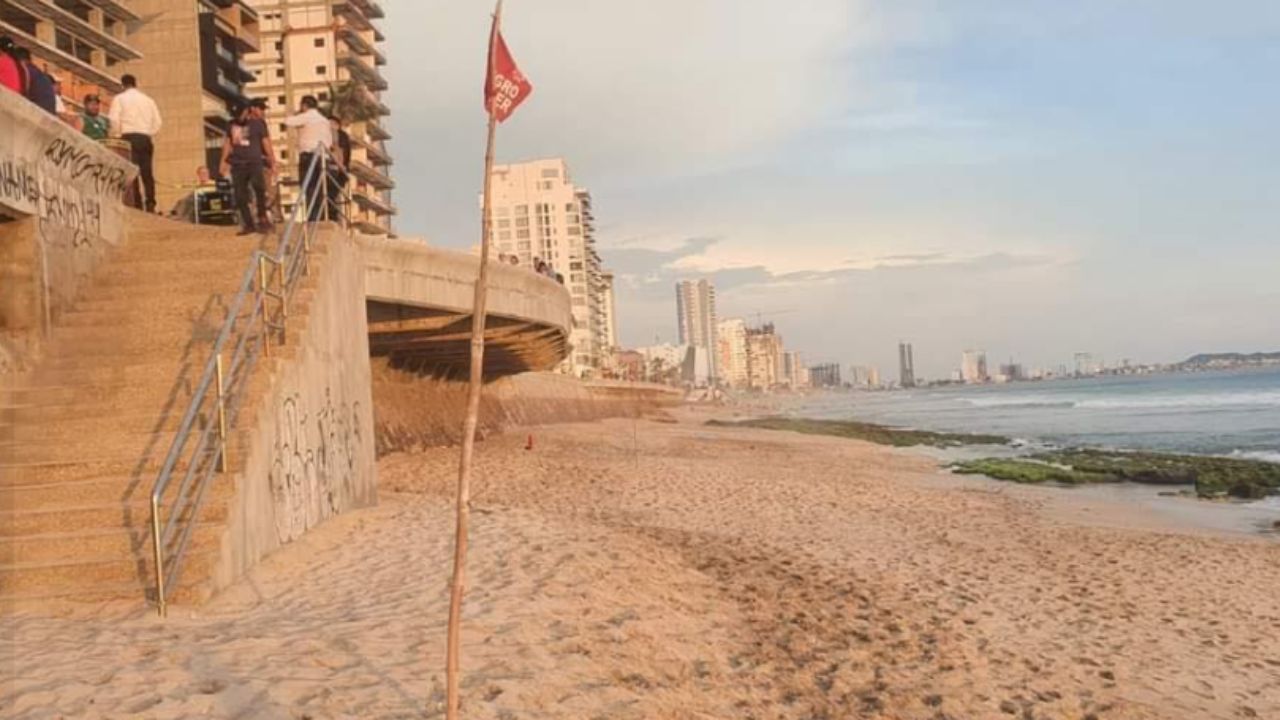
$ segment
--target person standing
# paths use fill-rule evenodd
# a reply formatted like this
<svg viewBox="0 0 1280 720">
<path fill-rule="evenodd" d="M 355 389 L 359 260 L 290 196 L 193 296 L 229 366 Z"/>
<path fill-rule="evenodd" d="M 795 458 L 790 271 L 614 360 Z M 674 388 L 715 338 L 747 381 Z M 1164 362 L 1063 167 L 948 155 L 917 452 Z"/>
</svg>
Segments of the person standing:
<svg viewBox="0 0 1280 720">
<path fill-rule="evenodd" d="M 50 114 L 57 115 L 57 98 L 52 78 L 32 62 L 30 51 L 26 48 L 16 48 L 13 52 L 13 56 L 24 69 L 27 77 L 26 96 L 29 100 Z"/>
<path fill-rule="evenodd" d="M 303 198 L 301 202 L 307 203 L 308 211 L 308 220 L 314 222 L 320 220 L 324 209 L 327 204 L 327 197 L 318 190 L 322 179 L 324 163 L 317 165 L 316 172 L 307 174 L 318 154 L 321 158 L 330 151 L 335 143 L 330 121 L 319 111 L 317 99 L 311 95 L 305 95 L 300 102 L 300 110 L 298 114 L 286 117 L 284 121 L 285 126 L 298 129 L 298 178 L 302 186 Z"/>
<path fill-rule="evenodd" d="M 330 120 L 336 143 L 337 152 L 328 175 L 327 191 L 329 206 L 328 219 L 337 220 L 341 219 L 341 204 L 342 192 L 349 180 L 348 175 L 350 166 L 352 149 L 350 137 L 343 127 L 342 119 L 331 115 Z"/>
<path fill-rule="evenodd" d="M 238 107 L 223 146 L 220 167 L 221 173 L 225 176 L 230 173 L 237 208 L 240 214 L 242 226 L 240 235 L 270 231 L 271 225 L 267 212 L 267 196 L 264 172 L 274 166 L 274 153 L 265 122 L 255 116 L 250 106 Z M 257 213 L 256 223 L 250 205 L 250 194 L 251 190 Z"/>
<path fill-rule="evenodd" d="M 125 90 L 113 99 L 108 116 L 110 128 L 130 144 L 132 160 L 139 168 L 143 192 L 137 194 L 139 207 L 151 213 L 156 211 L 155 181 L 153 167 L 154 146 L 153 139 L 160 131 L 162 124 L 161 115 L 154 101 L 137 88 L 137 79 L 131 74 L 124 74 L 120 80 Z"/>
<path fill-rule="evenodd" d="M 94 94 L 90 94 L 84 97 L 84 113 L 81 119 L 81 128 L 84 135 L 96 141 L 101 141 L 109 138 L 110 124 L 109 119 L 101 114 L 101 107 L 100 98 Z"/>
<path fill-rule="evenodd" d="M 0 85 L 20 95 L 26 96 L 26 74 L 25 70 L 14 54 L 18 49 L 9 36 L 0 36 Z"/>
</svg>

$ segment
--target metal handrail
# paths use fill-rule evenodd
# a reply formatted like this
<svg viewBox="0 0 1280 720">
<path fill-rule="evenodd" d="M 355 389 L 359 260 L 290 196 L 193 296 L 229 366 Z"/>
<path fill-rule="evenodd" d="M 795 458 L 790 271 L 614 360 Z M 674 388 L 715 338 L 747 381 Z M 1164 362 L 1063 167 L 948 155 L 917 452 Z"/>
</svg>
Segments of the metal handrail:
<svg viewBox="0 0 1280 720">
<path fill-rule="evenodd" d="M 200 379 L 149 495 L 157 609 L 162 618 L 167 612 L 168 589 L 176 585 L 184 555 L 194 529 L 202 501 L 215 472 L 229 472 L 227 441 L 229 428 L 234 427 L 253 370 L 261 353 L 269 356 L 272 333 L 278 333 L 281 344 L 285 339 L 288 304 L 300 278 L 309 272 L 309 256 L 319 220 L 330 220 L 329 165 L 332 161 L 328 151 L 317 152 L 303 176 L 302 193 L 289 216 L 275 254 L 254 250 L 214 343 Z M 180 478 L 167 506 L 167 519 L 162 514 L 166 495 L 176 478 Z M 210 398 L 217 403 L 210 411 L 202 412 Z M 184 456 L 188 460 L 184 471 L 176 472 Z M 224 365 L 224 351 L 231 345 L 229 362 Z"/>
</svg>

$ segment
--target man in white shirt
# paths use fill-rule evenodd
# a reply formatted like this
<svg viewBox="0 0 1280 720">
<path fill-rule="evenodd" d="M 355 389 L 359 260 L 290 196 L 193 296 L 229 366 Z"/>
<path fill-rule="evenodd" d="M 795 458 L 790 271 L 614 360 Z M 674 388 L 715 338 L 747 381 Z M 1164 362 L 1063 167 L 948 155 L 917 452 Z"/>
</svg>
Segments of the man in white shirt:
<svg viewBox="0 0 1280 720">
<path fill-rule="evenodd" d="M 137 80 L 132 74 L 126 74 L 120 79 L 126 90 L 113 98 L 108 116 L 111 130 L 130 143 L 133 162 L 138 165 L 145 198 L 141 192 L 137 194 L 139 206 L 149 212 L 155 212 L 156 202 L 153 166 L 154 145 L 152 139 L 160 131 L 162 123 L 158 108 L 152 99 L 137 89 Z"/>
<path fill-rule="evenodd" d="M 308 219 L 313 222 L 321 219 L 321 214 L 327 203 L 326 194 L 318 190 L 324 171 L 320 166 L 308 177 L 308 172 L 314 159 L 318 153 L 325 153 L 334 146 L 334 134 L 329 120 L 318 109 L 318 101 L 314 96 L 306 95 L 300 101 L 301 107 L 299 113 L 285 118 L 284 124 L 289 127 L 298 129 L 298 174 L 299 182 L 303 183 L 303 194 L 308 206 Z"/>
</svg>

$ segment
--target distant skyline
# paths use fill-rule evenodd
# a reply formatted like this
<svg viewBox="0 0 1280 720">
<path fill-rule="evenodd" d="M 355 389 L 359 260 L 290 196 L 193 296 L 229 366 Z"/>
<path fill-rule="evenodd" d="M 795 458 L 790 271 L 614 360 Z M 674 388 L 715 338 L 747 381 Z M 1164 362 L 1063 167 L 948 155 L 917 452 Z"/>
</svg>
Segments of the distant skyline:
<svg viewBox="0 0 1280 720">
<path fill-rule="evenodd" d="M 505 8 L 507 41 L 536 88 L 526 107 L 499 133 L 499 161 L 561 156 L 595 197 L 601 255 L 616 274 L 619 335 L 624 346 L 675 340 L 673 284 L 707 275 L 715 284 L 721 318 L 794 308 L 775 320 L 788 345 L 813 362 L 874 365 L 894 377 L 898 340 L 912 341 L 917 375 L 940 379 L 957 367 L 964 348 L 984 347 L 994 363 L 1012 358 L 1028 367 L 1068 365 L 1076 351 L 1138 362 L 1175 361 L 1198 352 L 1280 350 L 1280 213 L 1280 142 L 1274 72 L 1280 65 L 1280 3 L 1268 1 L 1088 0 L 1060 2 L 810 0 L 796 7 L 750 0 L 659 0 L 630 4 L 510 0 Z M 479 99 L 488 19 L 486 4 L 386 0 L 398 232 L 452 248 L 476 244 L 484 122 Z"/>
</svg>

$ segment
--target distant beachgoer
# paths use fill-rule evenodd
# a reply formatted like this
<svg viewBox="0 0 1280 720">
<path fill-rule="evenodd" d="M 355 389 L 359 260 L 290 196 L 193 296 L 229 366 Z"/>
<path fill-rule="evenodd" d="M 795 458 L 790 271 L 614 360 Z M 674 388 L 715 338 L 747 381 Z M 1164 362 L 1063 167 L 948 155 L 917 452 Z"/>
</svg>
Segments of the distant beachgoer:
<svg viewBox="0 0 1280 720">
<path fill-rule="evenodd" d="M 108 115 L 112 132 L 119 133 L 121 138 L 130 143 L 132 160 L 139 168 L 142 191 L 137 195 L 139 207 L 153 213 L 156 206 L 155 181 L 153 168 L 154 148 L 153 137 L 159 133 L 162 126 L 161 114 L 154 100 L 138 89 L 136 77 L 126 73 L 120 78 L 125 90 L 113 99 Z"/>
<path fill-rule="evenodd" d="M 84 97 L 84 113 L 81 120 L 81 130 L 84 135 L 96 141 L 101 141 L 109 138 L 110 124 L 109 119 L 101 113 L 101 105 L 100 98 L 93 93 Z"/>
</svg>

